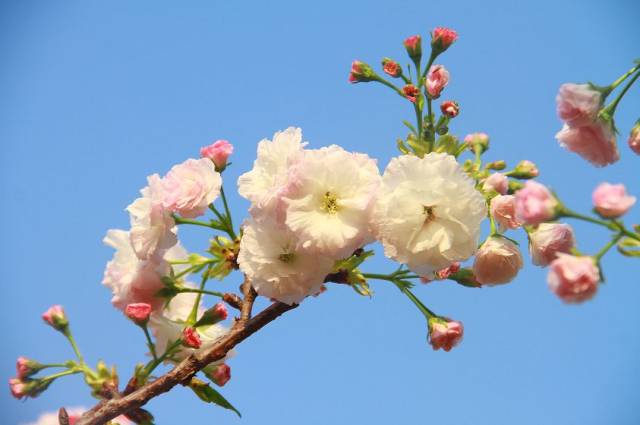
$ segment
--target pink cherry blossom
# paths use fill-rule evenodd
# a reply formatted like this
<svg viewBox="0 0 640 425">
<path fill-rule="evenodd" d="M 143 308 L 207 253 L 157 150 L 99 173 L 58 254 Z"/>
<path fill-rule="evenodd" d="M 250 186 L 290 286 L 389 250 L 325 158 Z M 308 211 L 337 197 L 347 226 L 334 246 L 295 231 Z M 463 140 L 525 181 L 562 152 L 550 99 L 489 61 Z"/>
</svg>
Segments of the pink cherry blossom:
<svg viewBox="0 0 640 425">
<path fill-rule="evenodd" d="M 596 294 L 600 277 L 599 270 L 593 258 L 582 256 L 575 256 L 558 252 L 556 259 L 550 265 L 550 269 L 547 278 L 549 288 L 562 300 L 566 303 L 580 303 L 590 299 Z"/>
<path fill-rule="evenodd" d="M 442 349 L 447 352 L 460 343 L 463 337 L 464 329 L 462 322 L 452 320 L 445 318 L 434 318 L 429 320 L 429 340 L 434 350 Z"/>
<path fill-rule="evenodd" d="M 457 40 L 458 36 L 457 32 L 448 28 L 441 27 L 437 27 L 431 32 L 432 39 L 431 43 L 434 48 L 438 51 L 443 51 L 447 49 Z"/>
<path fill-rule="evenodd" d="M 217 140 L 216 142 L 208 146 L 202 147 L 200 150 L 200 154 L 202 158 L 208 158 L 214 162 L 217 171 L 223 170 L 226 166 L 228 159 L 228 157 L 232 154 L 234 149 L 233 145 L 226 140 Z"/>
<path fill-rule="evenodd" d="M 619 158 L 619 154 L 616 143 L 616 137 L 611 125 L 612 124 L 599 120 L 575 128 L 565 124 L 561 131 L 555 135 L 561 146 L 581 156 L 596 166 L 600 167 L 615 163 Z"/>
<path fill-rule="evenodd" d="M 147 303 L 131 303 L 126 306 L 125 311 L 125 315 L 131 320 L 137 324 L 145 324 L 149 319 L 152 310 L 152 306 Z"/>
<path fill-rule="evenodd" d="M 569 253 L 575 244 L 574 232 L 571 226 L 567 224 L 557 223 L 541 223 L 536 229 L 529 234 L 529 248 L 533 264 L 541 266 L 547 266 L 557 257 L 558 253 Z"/>
<path fill-rule="evenodd" d="M 28 396 L 28 391 L 27 384 L 18 378 L 11 378 L 9 381 L 10 390 L 13 397 L 17 399 L 21 399 Z"/>
<path fill-rule="evenodd" d="M 523 188 L 516 192 L 516 216 L 518 221 L 526 224 L 535 225 L 553 219 L 555 215 L 555 210 L 558 205 L 557 201 L 551 192 L 543 185 L 537 182 L 531 180 L 526 182 Z"/>
<path fill-rule="evenodd" d="M 516 198 L 512 195 L 498 195 L 491 200 L 490 210 L 493 218 L 498 225 L 500 230 L 503 231 L 509 229 L 514 229 L 519 228 L 522 224 L 516 217 Z"/>
<path fill-rule="evenodd" d="M 162 203 L 165 208 L 187 218 L 194 218 L 204 214 L 208 207 L 219 195 L 222 181 L 220 175 L 216 170 L 214 164 L 209 159 L 204 158 L 200 159 L 190 159 L 173 167 L 162 180 L 162 186 L 164 190 Z"/>
<path fill-rule="evenodd" d="M 42 319 L 56 330 L 62 330 L 68 325 L 68 321 L 64 310 L 62 306 L 58 305 L 53 305 L 42 315 Z"/>
<path fill-rule="evenodd" d="M 593 204 L 596 210 L 601 216 L 609 218 L 616 218 L 625 214 L 636 202 L 636 198 L 627 194 L 625 186 L 622 184 L 612 184 L 604 182 L 597 186 L 592 195 Z"/>
<path fill-rule="evenodd" d="M 399 77 L 402 73 L 402 69 L 399 63 L 395 61 L 388 58 L 383 59 L 383 71 L 390 76 L 394 78 L 395 78 Z"/>
<path fill-rule="evenodd" d="M 412 84 L 408 84 L 403 87 L 402 90 L 403 93 L 406 98 L 413 103 L 416 103 L 416 101 L 420 94 L 420 90 L 414 85 Z"/>
<path fill-rule="evenodd" d="M 480 247 L 476 254 L 473 266 L 473 272 L 475 277 L 478 282 L 484 285 L 492 285 L 508 283 L 514 279 L 523 265 L 522 256 L 517 246 L 512 242 L 504 237 L 492 236 Z"/>
<path fill-rule="evenodd" d="M 183 343 L 186 347 L 198 349 L 202 345 L 202 341 L 196 329 L 192 327 L 186 327 L 183 331 L 182 338 L 183 336 Z"/>
<path fill-rule="evenodd" d="M 509 183 L 508 178 L 504 174 L 496 172 L 490 175 L 484 182 L 482 187 L 484 191 L 488 192 L 492 190 L 504 196 L 508 191 L 508 187 Z"/>
<path fill-rule="evenodd" d="M 403 43 L 410 57 L 417 57 L 422 54 L 421 41 L 421 35 L 415 35 L 407 38 Z"/>
<path fill-rule="evenodd" d="M 440 107 L 442 114 L 448 116 L 449 118 L 453 118 L 457 116 L 459 113 L 460 108 L 457 102 L 449 100 L 444 102 L 440 105 Z"/>
<path fill-rule="evenodd" d="M 594 89 L 588 84 L 578 84 L 569 83 L 561 85 L 556 99 L 558 116 L 570 126 L 575 127 L 586 125 L 594 121 L 596 118 L 602 102 L 602 97 L 600 92 Z"/>
<path fill-rule="evenodd" d="M 443 90 L 447 85 L 451 76 L 445 67 L 441 65 L 433 65 L 429 70 L 425 84 L 427 91 L 432 98 L 438 98 Z"/>
</svg>

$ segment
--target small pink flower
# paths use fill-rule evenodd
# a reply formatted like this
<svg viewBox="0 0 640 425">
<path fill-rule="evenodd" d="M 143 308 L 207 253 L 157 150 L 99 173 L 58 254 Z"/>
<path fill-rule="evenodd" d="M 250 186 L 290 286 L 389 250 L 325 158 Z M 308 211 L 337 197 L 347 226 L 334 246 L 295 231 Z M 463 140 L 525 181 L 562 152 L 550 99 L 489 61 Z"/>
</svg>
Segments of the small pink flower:
<svg viewBox="0 0 640 425">
<path fill-rule="evenodd" d="M 487 150 L 489 145 L 489 136 L 485 133 L 478 132 L 476 133 L 472 133 L 465 136 L 464 141 L 473 151 L 474 146 L 479 145 L 483 151 Z"/>
<path fill-rule="evenodd" d="M 431 34 L 432 38 L 431 43 L 432 46 L 436 52 L 440 53 L 446 50 L 456 41 L 458 37 L 457 32 L 448 28 L 438 27 L 433 30 Z"/>
<path fill-rule="evenodd" d="M 220 193 L 221 183 L 221 178 L 211 160 L 204 159 L 190 159 L 180 164 L 173 166 L 161 182 L 163 191 L 162 202 L 163 207 L 186 218 L 194 218 L 204 214 L 209 204 L 215 200 Z"/>
<path fill-rule="evenodd" d="M 509 229 L 514 229 L 519 228 L 522 224 L 516 217 L 516 205 L 515 196 L 511 195 L 498 195 L 491 200 L 490 208 L 492 216 L 498 225 L 501 232 Z"/>
<path fill-rule="evenodd" d="M 450 75 L 444 66 L 440 65 L 433 65 L 429 70 L 425 84 L 427 91 L 431 97 L 435 99 L 439 97 L 442 91 L 447 85 L 449 83 Z"/>
<path fill-rule="evenodd" d="M 68 320 L 66 316 L 63 308 L 59 305 L 53 305 L 42 315 L 42 319 L 51 326 L 55 329 L 61 331 L 65 329 L 68 325 Z"/>
<path fill-rule="evenodd" d="M 16 364 L 17 378 L 22 379 L 26 378 L 36 373 L 42 369 L 42 365 L 36 361 L 21 356 L 17 359 Z"/>
<path fill-rule="evenodd" d="M 217 323 L 224 320 L 228 317 L 228 312 L 225 303 L 219 302 L 211 308 L 205 311 L 202 316 L 198 322 L 198 326 L 207 324 L 208 325 L 212 324 Z"/>
<path fill-rule="evenodd" d="M 227 307 L 224 303 L 220 302 L 221 303 L 217 303 L 214 307 L 214 311 L 217 317 L 222 321 L 227 319 L 228 315 Z"/>
<path fill-rule="evenodd" d="M 420 91 L 416 86 L 412 84 L 408 84 L 408 85 L 403 86 L 402 91 L 406 98 L 412 102 L 412 103 L 416 103 L 418 96 L 420 96 Z"/>
<path fill-rule="evenodd" d="M 492 190 L 502 195 L 506 194 L 508 191 L 508 178 L 504 174 L 496 172 L 490 175 L 484 182 L 482 187 L 484 191 L 490 192 Z"/>
<path fill-rule="evenodd" d="M 633 127 L 633 128 L 630 133 L 628 141 L 628 144 L 631 150 L 635 153 L 639 155 L 640 155 L 640 122 Z"/>
<path fill-rule="evenodd" d="M 200 348 L 202 342 L 200 337 L 196 329 L 192 327 L 186 327 L 183 331 L 183 344 L 184 346 L 196 349 Z"/>
<path fill-rule="evenodd" d="M 13 397 L 17 399 L 21 399 L 28 396 L 28 388 L 26 383 L 18 378 L 11 378 L 9 381 L 10 390 Z"/>
<path fill-rule="evenodd" d="M 402 69 L 400 65 L 400 64 L 393 60 L 388 58 L 384 58 L 382 64 L 383 62 L 383 71 L 390 76 L 394 78 L 399 78 L 402 74 Z"/>
<path fill-rule="evenodd" d="M 372 80 L 375 74 L 369 65 L 363 62 L 357 60 L 352 62 L 351 71 L 349 75 L 349 83 L 367 82 Z"/>
<path fill-rule="evenodd" d="M 541 223 L 534 231 L 529 234 L 529 245 L 530 253 L 534 265 L 547 266 L 556 258 L 558 253 L 569 253 L 575 244 L 574 232 L 571 226 L 567 224 L 557 223 Z"/>
<path fill-rule="evenodd" d="M 523 265 L 522 256 L 517 246 L 507 238 L 492 236 L 487 239 L 477 252 L 475 258 L 473 266 L 473 272 L 475 277 L 478 282 L 484 285 L 492 285 L 508 283 L 514 279 Z"/>
<path fill-rule="evenodd" d="M 227 364 L 223 363 L 222 364 L 216 365 L 214 369 L 206 372 L 207 376 L 217 385 L 221 387 L 225 385 L 231 378 L 231 368 Z"/>
<path fill-rule="evenodd" d="M 434 350 L 442 349 L 447 352 L 460 343 L 463 337 L 464 330 L 462 322 L 454 321 L 447 318 L 442 318 L 441 317 L 429 319 L 429 340 Z"/>
<path fill-rule="evenodd" d="M 456 117 L 459 113 L 459 106 L 457 102 L 453 101 L 444 101 L 440 106 L 441 111 L 442 113 L 450 118 L 452 118 Z"/>
<path fill-rule="evenodd" d="M 576 128 L 565 124 L 561 131 L 555 135 L 561 146 L 581 156 L 596 166 L 601 167 L 616 162 L 619 158 L 619 154 L 616 143 L 616 137 L 611 124 L 601 120 L 598 120 Z"/>
<path fill-rule="evenodd" d="M 151 312 L 152 308 L 150 304 L 146 303 L 131 303 L 126 306 L 125 311 L 125 315 L 131 320 L 135 323 L 139 325 L 144 325 L 148 322 Z"/>
<path fill-rule="evenodd" d="M 566 303 L 580 303 L 590 299 L 594 296 L 597 291 L 600 278 L 599 270 L 593 258 L 589 257 L 580 257 L 562 253 L 558 253 L 556 259 L 550 264 L 550 268 L 547 279 L 549 288 L 560 298 Z"/>
<path fill-rule="evenodd" d="M 421 39 L 421 35 L 415 35 L 407 38 L 403 43 L 408 53 L 411 58 L 416 58 L 422 56 Z"/>
<path fill-rule="evenodd" d="M 602 103 L 602 97 L 600 92 L 594 89 L 588 84 L 578 84 L 568 83 L 561 86 L 556 99 L 558 116 L 569 125 L 575 127 L 588 124 L 595 120 Z"/>
<path fill-rule="evenodd" d="M 605 182 L 597 186 L 592 195 L 593 204 L 597 212 L 602 216 L 608 218 L 617 218 L 625 214 L 636 202 L 636 198 L 627 194 L 625 186 L 622 184 L 610 184 Z"/>
<path fill-rule="evenodd" d="M 543 185 L 534 181 L 530 180 L 525 183 L 523 188 L 516 192 L 516 214 L 517 220 L 525 224 L 536 225 L 554 218 L 556 214 L 557 201 L 550 191 Z"/>
<path fill-rule="evenodd" d="M 539 176 L 539 171 L 534 163 L 528 160 L 521 160 L 517 165 L 511 175 L 512 177 L 523 178 L 533 178 Z"/>
<path fill-rule="evenodd" d="M 232 144 L 225 140 L 217 140 L 216 142 L 208 146 L 200 148 L 200 154 L 202 158 L 208 158 L 214 162 L 217 171 L 223 171 L 227 164 L 228 158 L 233 152 L 234 148 Z"/>
<path fill-rule="evenodd" d="M 447 267 L 436 272 L 436 277 L 441 280 L 447 279 L 453 274 L 457 273 L 460 269 L 460 264 L 459 262 L 455 262 L 448 267 Z"/>
</svg>

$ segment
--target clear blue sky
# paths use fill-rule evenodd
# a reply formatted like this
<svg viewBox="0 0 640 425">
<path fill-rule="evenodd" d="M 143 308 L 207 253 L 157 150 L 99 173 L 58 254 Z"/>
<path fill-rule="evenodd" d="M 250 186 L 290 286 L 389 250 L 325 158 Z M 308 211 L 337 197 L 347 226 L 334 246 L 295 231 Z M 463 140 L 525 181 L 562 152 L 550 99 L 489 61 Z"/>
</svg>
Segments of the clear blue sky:
<svg viewBox="0 0 640 425">
<path fill-rule="evenodd" d="M 560 124 L 555 115 L 554 95 L 561 82 L 593 80 L 603 84 L 611 82 L 640 56 L 639 7 L 637 1 L 551 1 L 519 2 L 473 1 L 242 2 L 198 1 L 3 1 L 0 5 L 0 180 L 2 235 L 0 246 L 4 304 L 0 314 L 3 331 L 0 370 L 2 383 L 14 374 L 14 360 L 21 354 L 47 362 L 69 358 L 71 353 L 60 337 L 41 323 L 40 315 L 51 303 L 65 304 L 85 357 L 117 364 L 124 378 L 144 353 L 143 336 L 109 304 L 110 292 L 100 284 L 104 265 L 113 253 L 100 242 L 107 229 L 129 224 L 124 208 L 136 196 L 146 177 L 198 153 L 199 147 L 221 137 L 237 146 L 226 180 L 238 221 L 248 205 L 232 189 L 237 176 L 251 167 L 257 141 L 291 125 L 300 126 L 313 148 L 334 143 L 378 157 L 382 167 L 394 153 L 394 139 L 405 132 L 400 121 L 412 117 L 408 103 L 379 86 L 347 84 L 350 62 L 356 58 L 375 64 L 385 55 L 404 60 L 403 38 L 442 25 L 458 29 L 461 40 L 441 59 L 453 76 L 445 97 L 459 100 L 462 112 L 451 128 L 458 135 L 481 130 L 493 136 L 490 158 L 514 162 L 525 157 L 538 163 L 542 181 L 556 189 L 568 204 L 587 211 L 593 187 L 601 181 L 624 182 L 639 196 L 639 160 L 622 144 L 622 161 L 606 169 L 596 169 L 556 145 L 553 137 Z M 158 424 L 363 424 L 424 423 L 461 425 L 540 424 L 587 425 L 639 423 L 640 333 L 638 263 L 612 254 L 604 260 L 607 283 L 593 301 L 579 307 L 562 305 L 547 289 L 544 270 L 529 265 L 509 286 L 474 290 L 443 282 L 416 289 L 420 297 L 436 311 L 463 321 L 467 330 L 463 344 L 450 353 L 433 352 L 427 344 L 424 319 L 396 289 L 375 282 L 373 299 L 361 298 L 346 287 L 332 287 L 244 343 L 231 363 L 234 378 L 222 391 L 245 415 L 240 421 L 230 412 L 203 404 L 182 387 L 149 403 Z M 5 388 L 0 394 L 2 423 L 15 424 L 35 419 L 40 413 L 64 405 L 93 405 L 79 377 L 56 382 L 41 398 L 17 403 Z M 640 108 L 638 89 L 621 106 L 617 125 L 627 133 Z M 576 225 L 580 247 L 593 253 L 605 240 L 606 232 Z M 196 232 L 182 231 L 183 241 L 195 251 L 204 245 Z M 385 272 L 392 266 L 379 258 L 367 270 Z M 628 218 L 640 222 L 638 205 Z M 227 288 L 236 288 L 238 276 L 227 282 Z"/>
</svg>

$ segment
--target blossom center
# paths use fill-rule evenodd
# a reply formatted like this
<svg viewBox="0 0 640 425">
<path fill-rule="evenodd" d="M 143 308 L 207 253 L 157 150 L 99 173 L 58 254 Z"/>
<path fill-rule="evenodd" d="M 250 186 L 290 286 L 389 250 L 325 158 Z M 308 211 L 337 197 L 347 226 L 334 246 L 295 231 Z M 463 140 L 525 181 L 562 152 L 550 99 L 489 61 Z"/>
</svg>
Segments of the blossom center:
<svg viewBox="0 0 640 425">
<path fill-rule="evenodd" d="M 290 252 L 286 252 L 288 253 L 283 253 L 279 255 L 278 259 L 283 262 L 288 264 L 289 263 L 293 262 L 294 258 L 294 253 Z"/>
<path fill-rule="evenodd" d="M 435 206 L 423 206 L 423 213 L 426 217 L 425 218 L 424 224 L 428 224 L 429 222 L 434 221 L 436 217 L 434 211 L 435 210 Z"/>
<path fill-rule="evenodd" d="M 337 213 L 338 209 L 337 196 L 331 193 L 332 192 L 327 191 L 324 195 L 322 200 L 321 209 L 325 212 L 329 214 L 333 214 Z"/>
</svg>

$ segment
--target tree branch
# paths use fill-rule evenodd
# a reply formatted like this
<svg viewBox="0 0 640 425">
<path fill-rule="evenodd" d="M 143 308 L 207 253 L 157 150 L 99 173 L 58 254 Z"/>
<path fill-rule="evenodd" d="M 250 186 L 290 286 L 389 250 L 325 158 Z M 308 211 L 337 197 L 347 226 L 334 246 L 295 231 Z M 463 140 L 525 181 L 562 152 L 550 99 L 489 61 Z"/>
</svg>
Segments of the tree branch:
<svg viewBox="0 0 640 425">
<path fill-rule="evenodd" d="M 101 402 L 88 411 L 77 421 L 75 425 L 97 425 L 104 424 L 118 416 L 139 408 L 155 397 L 170 390 L 175 386 L 184 382 L 188 382 L 195 374 L 207 365 L 225 357 L 228 352 L 238 344 L 269 323 L 284 313 L 298 306 L 278 302 L 271 305 L 254 317 L 250 319 L 252 306 L 256 295 L 253 289 L 246 281 L 243 285 L 243 291 L 245 295 L 242 306 L 241 316 L 229 332 L 205 352 L 193 354 L 188 357 L 166 374 L 123 397 Z"/>
</svg>

